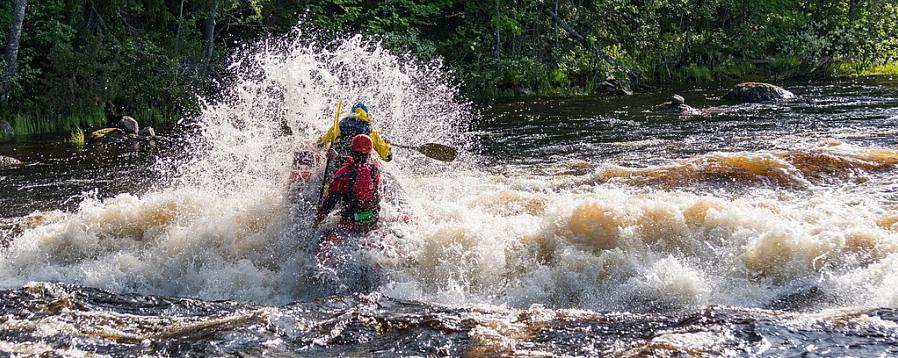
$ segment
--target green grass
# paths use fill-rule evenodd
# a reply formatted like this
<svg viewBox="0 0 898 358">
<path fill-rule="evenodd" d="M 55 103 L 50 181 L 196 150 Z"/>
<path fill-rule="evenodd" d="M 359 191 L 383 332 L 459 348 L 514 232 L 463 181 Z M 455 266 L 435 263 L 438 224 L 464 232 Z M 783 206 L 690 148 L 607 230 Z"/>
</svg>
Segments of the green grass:
<svg viewBox="0 0 898 358">
<path fill-rule="evenodd" d="M 60 115 L 51 113 L 21 113 L 10 116 L 0 117 L 8 121 L 12 126 L 16 136 L 24 136 L 36 134 L 61 133 L 70 133 L 74 134 L 76 130 L 81 132 L 83 137 L 83 131 L 87 129 L 97 129 L 105 126 L 106 117 L 102 108 L 94 108 L 96 109 L 79 111 L 81 113 Z M 161 111 L 155 108 L 139 108 L 128 114 L 138 120 L 141 126 L 158 126 L 165 123 L 166 118 Z"/>
<path fill-rule="evenodd" d="M 79 127 L 76 127 L 76 128 L 72 130 L 70 138 L 70 143 L 74 144 L 74 145 L 79 147 L 84 146 L 85 142 L 85 138 L 83 130 Z"/>
<path fill-rule="evenodd" d="M 898 62 L 891 63 L 879 64 L 874 65 L 846 64 L 839 64 L 834 67 L 834 75 L 839 76 L 853 77 L 856 76 L 867 76 L 890 75 L 898 75 Z"/>
<path fill-rule="evenodd" d="M 691 64 L 684 69 L 684 76 L 687 81 L 695 83 L 699 83 L 710 82 L 714 80 L 712 76 L 712 72 L 710 68 L 706 66 L 702 65 Z"/>
<path fill-rule="evenodd" d="M 57 133 L 68 133 L 72 132 L 76 129 L 97 127 L 103 125 L 105 121 L 105 115 L 102 110 L 94 110 L 96 111 L 77 114 L 55 116 L 51 114 L 16 114 L 8 119 L 13 128 L 14 132 L 16 136 L 23 136 L 36 134 Z"/>
</svg>

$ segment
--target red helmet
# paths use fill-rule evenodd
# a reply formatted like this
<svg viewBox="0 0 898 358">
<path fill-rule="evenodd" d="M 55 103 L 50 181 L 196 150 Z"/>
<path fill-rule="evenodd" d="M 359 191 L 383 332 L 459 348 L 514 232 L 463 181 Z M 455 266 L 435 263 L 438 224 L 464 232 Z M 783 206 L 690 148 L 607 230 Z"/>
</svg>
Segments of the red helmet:
<svg viewBox="0 0 898 358">
<path fill-rule="evenodd" d="M 363 134 L 359 134 L 352 138 L 350 146 L 350 150 L 354 152 L 365 153 L 371 153 L 373 150 L 373 142 L 371 138 L 367 135 Z"/>
</svg>

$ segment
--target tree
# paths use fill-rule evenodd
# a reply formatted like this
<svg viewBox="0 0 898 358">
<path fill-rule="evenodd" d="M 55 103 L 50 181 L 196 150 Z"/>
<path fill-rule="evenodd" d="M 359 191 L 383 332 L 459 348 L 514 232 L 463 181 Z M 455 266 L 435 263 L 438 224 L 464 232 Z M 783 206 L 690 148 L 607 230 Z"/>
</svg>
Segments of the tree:
<svg viewBox="0 0 898 358">
<path fill-rule="evenodd" d="M 16 63 L 19 47 L 19 43 L 25 11 L 26 4 L 27 0 L 16 0 L 14 8 L 12 20 L 6 38 L 6 47 L 4 59 L 6 64 L 6 67 L 0 80 L 0 104 L 5 105 L 9 97 L 11 83 L 16 71 Z"/>
</svg>

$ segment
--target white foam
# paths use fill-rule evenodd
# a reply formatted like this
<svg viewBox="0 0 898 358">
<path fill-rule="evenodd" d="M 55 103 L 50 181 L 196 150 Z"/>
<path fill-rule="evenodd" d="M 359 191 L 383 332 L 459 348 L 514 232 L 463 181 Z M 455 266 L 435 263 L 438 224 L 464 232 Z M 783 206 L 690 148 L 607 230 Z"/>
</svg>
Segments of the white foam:
<svg viewBox="0 0 898 358">
<path fill-rule="evenodd" d="M 460 305 L 487 304 L 612 309 L 680 308 L 714 304 L 759 306 L 813 284 L 848 304 L 898 306 L 890 283 L 898 274 L 895 228 L 877 223 L 894 211 L 870 192 L 846 188 L 813 187 L 811 191 L 749 190 L 717 197 L 654 188 L 595 184 L 572 178 L 489 174 L 470 160 L 446 166 L 397 149 L 396 162 L 385 165 L 404 187 L 415 222 L 385 222 L 399 255 L 356 252 L 355 264 L 377 266 L 386 280 L 376 289 L 391 296 Z M 310 227 L 310 205 L 289 203 L 286 174 L 293 151 L 315 140 L 331 123 L 335 99 L 366 100 L 382 134 L 397 143 L 440 142 L 460 146 L 466 143 L 460 129 L 470 114 L 468 105 L 458 101 L 439 66 L 415 65 L 357 37 L 342 42 L 332 51 L 291 42 L 285 52 L 262 50 L 244 55 L 232 68 L 244 69 L 223 101 L 205 105 L 189 160 L 180 162 L 168 183 L 140 197 L 126 194 L 103 200 L 87 199 L 74 212 L 47 220 L 17 237 L 0 259 L 0 285 L 17 288 L 30 281 L 62 281 L 120 291 L 279 303 L 332 293 L 340 286 L 319 285 L 314 279 L 313 243 L 320 233 Z M 346 284 L 358 278 L 352 270 L 337 274 Z M 282 135 L 280 120 L 293 130 L 293 136 Z M 386 203 L 385 214 L 397 213 L 401 208 Z M 311 186 L 306 195 L 318 194 Z"/>
</svg>

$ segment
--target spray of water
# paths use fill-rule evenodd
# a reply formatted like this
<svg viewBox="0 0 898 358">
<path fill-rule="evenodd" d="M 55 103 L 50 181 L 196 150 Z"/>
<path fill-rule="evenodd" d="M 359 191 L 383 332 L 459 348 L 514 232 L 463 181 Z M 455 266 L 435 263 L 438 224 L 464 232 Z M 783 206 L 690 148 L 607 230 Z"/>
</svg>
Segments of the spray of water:
<svg viewBox="0 0 898 358">
<path fill-rule="evenodd" d="M 188 147 L 192 152 L 165 186 L 139 197 L 126 194 L 105 200 L 85 199 L 74 213 L 58 213 L 15 238 L 0 260 L 0 285 L 15 287 L 35 280 L 68 282 L 120 291 L 279 303 L 351 290 L 374 289 L 394 297 L 464 305 L 479 303 L 613 309 L 678 308 L 715 304 L 762 306 L 812 286 L 845 305 L 898 306 L 898 292 L 888 284 L 898 273 L 898 240 L 894 210 L 868 193 L 818 186 L 813 179 L 839 167 L 840 172 L 870 171 L 868 180 L 895 164 L 896 152 L 833 145 L 807 152 L 713 155 L 673 165 L 631 170 L 606 167 L 584 177 L 538 176 L 521 169 L 516 174 L 492 175 L 468 158 L 450 165 L 427 160 L 414 152 L 402 152 L 385 168 L 403 187 L 403 204 L 385 203 L 385 218 L 403 211 L 415 218 L 409 222 L 385 220 L 384 229 L 373 238 L 388 248 L 359 248 L 343 252 L 355 269 L 323 272 L 314 262 L 314 242 L 321 232 L 310 227 L 311 203 L 297 198 L 316 196 L 316 186 L 299 188 L 293 196 L 286 177 L 293 151 L 310 146 L 332 123 L 336 100 L 368 102 L 376 127 L 391 141 L 413 145 L 431 141 L 467 147 L 464 126 L 471 117 L 471 107 L 459 99 L 439 64 L 417 64 L 356 36 L 327 46 L 292 42 L 263 45 L 234 58 L 234 82 L 220 100 L 206 104 Z M 801 190 L 755 189 L 717 196 L 679 191 L 675 185 L 655 186 L 653 180 L 673 171 L 681 181 L 702 177 L 753 178 L 796 186 Z M 636 178 L 620 183 L 613 178 Z"/>
</svg>

